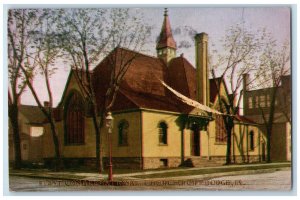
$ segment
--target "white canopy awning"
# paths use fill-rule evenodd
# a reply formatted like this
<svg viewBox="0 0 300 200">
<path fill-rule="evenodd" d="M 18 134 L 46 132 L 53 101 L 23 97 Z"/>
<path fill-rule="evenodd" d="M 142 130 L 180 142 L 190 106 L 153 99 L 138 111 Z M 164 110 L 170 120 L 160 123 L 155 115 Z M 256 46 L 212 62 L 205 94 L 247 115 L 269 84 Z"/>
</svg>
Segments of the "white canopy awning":
<svg viewBox="0 0 300 200">
<path fill-rule="evenodd" d="M 186 104 L 199 109 L 207 112 L 222 115 L 227 115 L 223 113 L 222 113 L 217 110 L 211 108 L 196 101 L 189 98 L 178 92 L 166 84 L 164 81 L 160 80 L 163 85 L 174 94 L 183 102 Z"/>
</svg>

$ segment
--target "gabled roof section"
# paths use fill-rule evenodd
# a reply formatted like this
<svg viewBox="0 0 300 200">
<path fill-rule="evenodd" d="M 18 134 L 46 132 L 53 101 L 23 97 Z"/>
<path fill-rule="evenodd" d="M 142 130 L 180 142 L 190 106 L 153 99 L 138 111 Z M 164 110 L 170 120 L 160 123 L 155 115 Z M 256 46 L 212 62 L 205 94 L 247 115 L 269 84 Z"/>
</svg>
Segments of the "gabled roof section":
<svg viewBox="0 0 300 200">
<path fill-rule="evenodd" d="M 140 92 L 138 93 L 132 91 L 126 90 L 122 90 L 122 93 L 138 106 L 140 108 L 144 108 L 169 111 L 175 112 L 179 112 L 181 111 L 176 98 L 170 98 L 170 96 L 163 96 L 152 94 Z"/>
<path fill-rule="evenodd" d="M 214 103 L 216 98 L 218 94 L 218 90 L 220 89 L 220 85 L 222 81 L 223 80 L 219 77 L 220 78 L 209 79 L 210 87 L 210 102 Z"/>
<path fill-rule="evenodd" d="M 170 21 L 168 15 L 166 7 L 165 9 L 163 25 L 162 26 L 161 31 L 157 44 L 156 49 L 160 49 L 162 48 L 169 47 L 175 49 L 176 49 L 176 43 L 173 37 L 171 28 L 170 23 Z"/>
<path fill-rule="evenodd" d="M 60 106 L 63 102 L 64 98 L 65 99 L 67 91 L 71 81 L 72 77 L 74 77 L 82 93 L 85 94 L 86 88 L 83 88 L 83 85 L 87 85 L 85 83 L 81 84 L 80 85 L 81 80 L 82 82 L 86 82 L 86 72 L 83 70 L 71 69 L 69 73 L 69 74 L 64 90 L 60 101 L 57 107 L 61 107 Z M 93 74 L 90 71 L 91 75 Z"/>
<path fill-rule="evenodd" d="M 20 105 L 19 109 L 20 113 L 21 113 L 27 118 L 28 122 L 28 123 L 33 124 L 41 124 L 45 121 L 45 117 L 44 115 L 38 106 L 26 105 Z"/>
<path fill-rule="evenodd" d="M 168 68 L 168 82 L 170 86 L 182 94 L 194 100 L 196 100 L 196 69 L 182 56 L 178 57 L 171 60 L 169 65 Z"/>
<path fill-rule="evenodd" d="M 238 115 L 236 115 L 235 118 L 237 120 L 240 122 L 247 124 L 255 124 L 253 125 L 257 124 L 257 123 L 248 118 L 244 116 Z"/>
<path fill-rule="evenodd" d="M 116 60 L 116 68 L 115 70 L 118 74 L 120 64 L 125 62 L 133 56 L 136 56 L 132 61 L 130 66 L 124 76 L 120 84 L 119 92 L 123 95 L 134 104 L 139 107 L 152 107 L 151 102 L 150 96 L 156 96 L 163 101 L 164 98 L 167 98 L 166 94 L 166 90 L 160 82 L 160 80 L 166 80 L 167 69 L 166 65 L 158 58 L 139 53 L 131 50 L 119 47 L 112 52 L 94 69 L 93 74 L 93 81 L 96 97 L 99 105 L 103 105 L 105 94 L 109 86 L 111 76 L 112 68 L 113 68 L 110 62 L 113 56 Z M 143 96 L 144 100 L 141 99 Z M 119 97 L 121 98 L 121 94 Z"/>
</svg>

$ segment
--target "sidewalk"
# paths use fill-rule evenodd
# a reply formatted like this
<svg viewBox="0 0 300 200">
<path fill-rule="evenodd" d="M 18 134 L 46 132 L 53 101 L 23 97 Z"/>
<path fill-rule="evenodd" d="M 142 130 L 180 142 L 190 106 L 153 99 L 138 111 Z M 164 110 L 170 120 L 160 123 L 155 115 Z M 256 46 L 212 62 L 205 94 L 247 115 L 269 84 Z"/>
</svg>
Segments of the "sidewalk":
<svg viewBox="0 0 300 200">
<path fill-rule="evenodd" d="M 285 162 L 283 163 L 268 163 L 256 164 L 234 165 L 213 167 L 191 168 L 166 169 L 132 173 L 120 174 L 114 174 L 114 180 L 117 181 L 131 180 L 131 181 L 154 180 L 177 180 L 200 179 L 205 179 L 223 176 L 239 175 L 246 174 L 254 174 L 272 172 L 279 170 L 286 169 L 291 169 L 291 163 Z M 56 172 L 45 170 L 25 170 L 14 170 L 10 171 L 9 176 L 23 176 L 35 178 L 57 179 L 64 180 L 75 180 L 98 181 L 102 181 L 107 180 L 107 174 L 92 173 L 72 172 L 64 171 L 60 172 Z"/>
</svg>

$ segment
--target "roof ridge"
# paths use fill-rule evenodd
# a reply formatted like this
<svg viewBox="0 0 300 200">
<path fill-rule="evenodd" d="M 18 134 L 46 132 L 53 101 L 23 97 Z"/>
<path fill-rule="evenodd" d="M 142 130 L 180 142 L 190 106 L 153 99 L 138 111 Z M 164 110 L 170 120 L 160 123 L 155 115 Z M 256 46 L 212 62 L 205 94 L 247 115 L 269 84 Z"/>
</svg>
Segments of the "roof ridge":
<svg viewBox="0 0 300 200">
<path fill-rule="evenodd" d="M 136 101 L 133 100 L 130 96 L 125 93 L 127 92 L 123 93 L 125 92 L 121 90 L 124 88 L 120 88 L 119 90 L 121 94 L 122 94 L 129 100 L 133 103 L 138 107 L 139 107 L 139 106 Z"/>
<path fill-rule="evenodd" d="M 182 56 L 178 57 L 181 58 L 183 67 L 184 69 L 184 74 L 187 84 L 188 89 L 187 87 L 187 89 L 189 93 L 189 96 L 191 96 L 191 92 L 193 91 L 190 91 L 190 84 L 189 86 L 190 82 L 190 80 L 189 82 L 187 76 L 186 63 L 183 61 L 185 61 L 190 65 L 191 65 L 194 70 L 195 70 L 195 69 L 191 63 L 185 58 Z"/>
<path fill-rule="evenodd" d="M 184 57 L 180 57 L 182 64 L 183 67 L 185 80 L 187 84 L 187 90 L 189 94 L 189 96 L 191 96 L 189 88 L 189 84 L 187 76 L 186 72 L 187 73 L 185 66 L 184 59 Z"/>
<path fill-rule="evenodd" d="M 114 49 L 121 49 L 133 52 L 144 56 L 159 60 L 159 58 L 154 56 L 143 53 L 133 50 L 130 49 L 125 47 L 117 47 Z"/>
</svg>

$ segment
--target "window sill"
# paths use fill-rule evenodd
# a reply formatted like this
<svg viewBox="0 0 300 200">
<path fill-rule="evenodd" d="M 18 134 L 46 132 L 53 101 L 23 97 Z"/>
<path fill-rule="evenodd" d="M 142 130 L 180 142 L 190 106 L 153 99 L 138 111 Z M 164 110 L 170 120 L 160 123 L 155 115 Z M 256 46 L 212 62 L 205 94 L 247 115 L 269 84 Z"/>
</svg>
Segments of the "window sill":
<svg viewBox="0 0 300 200">
<path fill-rule="evenodd" d="M 64 146 L 82 146 L 86 144 L 84 143 L 75 143 L 77 144 L 73 143 L 75 144 L 64 144 Z"/>
<path fill-rule="evenodd" d="M 158 146 L 168 146 L 168 144 L 158 144 Z"/>
<path fill-rule="evenodd" d="M 128 147 L 130 145 L 126 144 L 118 144 L 118 147 Z"/>
<path fill-rule="evenodd" d="M 227 145 L 227 142 L 215 142 L 214 145 Z"/>
</svg>

